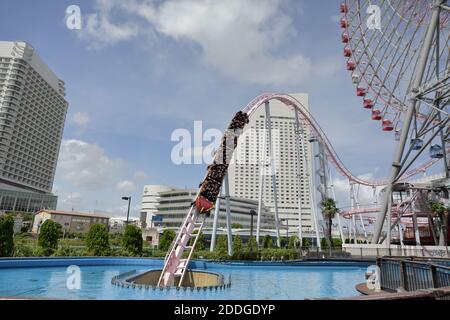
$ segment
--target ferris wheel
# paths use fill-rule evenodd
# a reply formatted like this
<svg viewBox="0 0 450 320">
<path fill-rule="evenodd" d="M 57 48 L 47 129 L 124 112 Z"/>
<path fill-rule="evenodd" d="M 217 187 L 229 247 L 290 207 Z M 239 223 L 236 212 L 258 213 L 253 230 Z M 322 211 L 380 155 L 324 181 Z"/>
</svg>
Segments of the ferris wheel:
<svg viewBox="0 0 450 320">
<path fill-rule="evenodd" d="M 346 67 L 356 88 L 356 95 L 362 98 L 362 106 L 370 111 L 370 119 L 380 123 L 381 130 L 385 132 L 394 132 L 393 137 L 398 143 L 392 166 L 391 175 L 375 228 L 373 243 L 378 243 L 386 215 L 390 215 L 392 200 L 392 194 L 396 181 L 427 151 L 432 159 L 443 159 L 445 173 L 449 178 L 448 152 L 447 144 L 450 140 L 450 116 L 448 107 L 450 96 L 450 67 L 449 63 L 450 45 L 450 8 L 447 4 L 447 0 L 347 0 L 340 5 L 343 50 L 343 54 L 346 59 Z"/>
</svg>

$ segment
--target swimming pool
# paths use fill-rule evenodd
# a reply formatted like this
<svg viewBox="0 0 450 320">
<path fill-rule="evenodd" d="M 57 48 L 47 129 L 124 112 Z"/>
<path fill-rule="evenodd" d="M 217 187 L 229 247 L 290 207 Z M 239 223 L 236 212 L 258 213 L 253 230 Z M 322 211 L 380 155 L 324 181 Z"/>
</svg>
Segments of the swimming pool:
<svg viewBox="0 0 450 320">
<path fill-rule="evenodd" d="M 209 299 L 224 300 L 233 300 L 237 299 L 250 300 L 270 300 L 336 297 L 347 297 L 360 295 L 355 289 L 355 285 L 364 281 L 364 275 L 369 263 L 349 262 L 314 262 L 284 263 L 216 263 L 201 261 L 192 261 L 191 268 L 214 271 L 223 274 L 227 280 L 231 277 L 231 287 L 223 290 L 215 291 L 167 291 L 138 289 L 117 287 L 111 284 L 112 277 L 133 270 L 140 272 L 155 268 L 162 268 L 162 260 L 152 259 L 105 258 L 75 258 L 71 259 L 0 259 L 0 296 L 7 297 L 55 298 L 60 299 L 139 300 L 172 300 L 176 299 L 197 300 Z M 69 290 L 66 284 L 68 276 L 67 267 L 71 265 L 76 265 L 80 267 L 81 273 L 81 288 L 77 290 Z"/>
</svg>

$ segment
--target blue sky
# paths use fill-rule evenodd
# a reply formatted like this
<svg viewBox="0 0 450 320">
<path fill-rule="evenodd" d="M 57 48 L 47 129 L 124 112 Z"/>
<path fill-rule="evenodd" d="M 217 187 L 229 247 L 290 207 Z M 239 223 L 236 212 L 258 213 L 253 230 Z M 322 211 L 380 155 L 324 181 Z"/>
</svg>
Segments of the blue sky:
<svg viewBox="0 0 450 320">
<path fill-rule="evenodd" d="M 0 40 L 23 40 L 32 44 L 43 59 L 66 84 L 69 108 L 54 189 L 59 198 L 59 208 L 66 209 L 107 211 L 114 215 L 124 215 L 125 209 L 121 196 L 130 194 L 133 198 L 133 215 L 138 216 L 143 184 L 166 184 L 183 187 L 196 187 L 204 175 L 204 165 L 177 166 L 171 163 L 170 154 L 175 143 L 170 141 L 171 133 L 178 128 L 193 130 L 193 121 L 203 121 L 204 130 L 211 128 L 223 129 L 233 114 L 262 92 L 305 92 L 309 94 L 311 111 L 327 134 L 344 163 L 356 174 L 383 177 L 388 174 L 394 146 L 393 133 L 382 133 L 380 123 L 370 120 L 369 112 L 363 109 L 345 66 L 338 22 L 340 1 L 284 0 L 237 0 L 223 1 L 201 0 L 167 1 L 109 0 L 78 1 L 54 0 L 31 1 L 25 0 L 2 0 L 0 6 Z M 68 30 L 65 21 L 66 7 L 74 4 L 80 6 L 83 22 L 81 30 Z"/>
</svg>

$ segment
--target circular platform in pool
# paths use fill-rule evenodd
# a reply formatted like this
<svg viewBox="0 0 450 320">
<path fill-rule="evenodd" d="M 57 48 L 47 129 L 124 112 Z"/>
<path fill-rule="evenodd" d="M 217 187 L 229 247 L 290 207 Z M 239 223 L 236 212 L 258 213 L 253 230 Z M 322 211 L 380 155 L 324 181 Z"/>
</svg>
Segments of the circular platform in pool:
<svg viewBox="0 0 450 320">
<path fill-rule="evenodd" d="M 185 275 L 181 288 L 216 289 L 223 289 L 231 286 L 231 282 L 229 281 L 225 284 L 224 276 L 218 273 L 214 272 L 195 270 L 188 270 Z M 113 277 L 112 283 L 116 285 L 129 288 L 130 287 L 141 289 L 142 288 L 157 288 L 160 275 L 161 275 L 162 270 L 158 269 L 159 270 L 151 270 L 139 273 L 135 272 L 129 272 Z M 172 287 L 166 287 L 166 289 L 177 288 L 176 285 Z M 176 282 L 180 280 L 177 278 Z"/>
</svg>

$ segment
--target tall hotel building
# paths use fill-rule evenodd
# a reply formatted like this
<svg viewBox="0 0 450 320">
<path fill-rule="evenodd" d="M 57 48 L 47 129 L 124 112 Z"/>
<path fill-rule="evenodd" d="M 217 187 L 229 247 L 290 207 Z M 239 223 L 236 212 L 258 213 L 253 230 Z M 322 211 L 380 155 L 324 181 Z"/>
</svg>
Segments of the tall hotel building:
<svg viewBox="0 0 450 320">
<path fill-rule="evenodd" d="M 314 222 L 312 214 L 311 189 L 313 176 L 311 167 L 312 159 L 308 128 L 303 127 L 304 151 L 304 156 L 299 160 L 296 147 L 295 124 L 296 120 L 294 111 L 281 104 L 281 102 L 272 100 L 270 104 L 270 110 L 273 136 L 274 156 L 276 164 L 276 176 L 279 218 L 284 229 L 288 221 L 290 229 L 298 226 L 299 208 L 299 197 L 301 198 L 302 224 L 302 230 L 306 232 L 314 231 Z M 260 162 L 262 154 L 263 138 L 266 126 L 265 107 L 261 106 L 250 118 L 250 122 L 246 127 L 244 133 L 241 137 L 232 162 L 229 169 L 230 180 L 230 195 L 252 200 L 258 200 L 259 192 Z M 272 175 L 264 175 L 263 194 L 262 198 L 264 205 L 274 212 L 275 208 L 272 179 Z M 292 94 L 303 106 L 309 110 L 308 94 Z M 269 159 L 268 138 L 266 138 L 266 158 Z M 298 168 L 298 161 L 300 161 L 300 172 Z"/>
<path fill-rule="evenodd" d="M 59 79 L 41 59 L 30 45 L 24 42 L 6 42 L 0 41 L 0 211 L 36 212 L 41 209 L 56 209 L 57 197 L 52 194 L 52 190 L 55 172 L 63 131 L 68 104 L 65 98 L 65 86 L 63 81 Z"/>
</svg>

